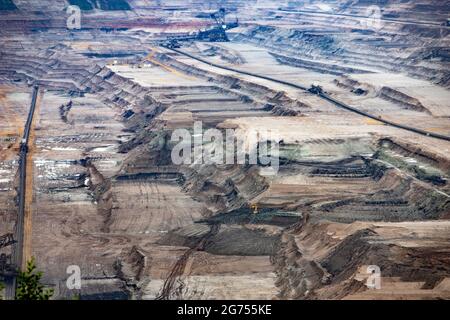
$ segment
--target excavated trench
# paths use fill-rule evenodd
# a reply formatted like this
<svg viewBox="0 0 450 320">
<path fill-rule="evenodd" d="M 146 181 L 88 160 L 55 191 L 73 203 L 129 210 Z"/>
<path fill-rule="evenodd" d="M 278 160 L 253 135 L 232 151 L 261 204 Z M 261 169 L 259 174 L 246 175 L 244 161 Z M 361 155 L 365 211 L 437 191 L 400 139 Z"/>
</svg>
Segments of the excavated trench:
<svg viewBox="0 0 450 320">
<path fill-rule="evenodd" d="M 143 125 L 140 118 L 124 118 L 129 130 L 135 133 L 135 138 L 120 148 L 129 155 L 115 181 L 159 181 L 170 180 L 181 187 L 196 200 L 208 205 L 209 211 L 204 219 L 198 219 L 196 224 L 173 230 L 157 241 L 157 245 L 190 247 L 175 265 L 159 298 L 169 298 L 175 289 L 174 279 L 180 277 L 190 256 L 199 251 L 221 256 L 272 256 L 278 275 L 277 285 L 280 289 L 280 298 L 313 298 L 309 293 L 332 283 L 346 283 L 341 293 L 328 296 L 338 298 L 362 290 L 362 284 L 354 281 L 347 284 L 344 280 L 354 273 L 357 265 L 374 261 L 388 261 L 388 257 L 399 250 L 385 245 L 372 245 L 366 240 L 377 235 L 371 230 L 360 231 L 352 235 L 342 243 L 327 257 L 320 261 L 311 261 L 304 257 L 291 240 L 286 240 L 286 232 L 305 221 L 302 212 L 308 212 L 308 224 L 325 219 L 342 223 L 350 223 L 356 221 L 389 221 L 393 222 L 441 218 L 448 214 L 449 204 L 448 197 L 436 192 L 447 187 L 447 164 L 420 151 L 412 152 L 390 139 L 380 139 L 371 145 L 372 155 L 367 155 L 366 147 L 355 147 L 355 143 L 368 144 L 366 140 L 358 141 L 351 140 L 325 141 L 341 151 L 341 146 L 351 143 L 353 150 L 360 150 L 360 155 L 338 156 L 336 160 L 310 160 L 308 154 L 314 154 L 315 141 L 297 145 L 281 145 L 287 156 L 281 158 L 280 175 L 303 175 L 311 179 L 319 179 L 318 184 L 326 183 L 323 178 L 350 186 L 357 180 L 368 180 L 371 185 L 369 190 L 357 196 L 324 195 L 316 200 L 316 194 L 308 195 L 312 198 L 297 204 L 262 206 L 255 215 L 250 207 L 250 202 L 270 188 L 270 182 L 259 175 L 257 166 L 217 166 L 211 165 L 179 167 L 175 169 L 170 167 L 170 155 L 173 144 L 168 143 L 171 130 L 153 131 L 161 127 L 160 123 L 152 121 L 152 117 L 147 117 Z M 384 155 L 387 151 L 414 158 L 418 166 L 426 165 L 430 167 L 425 173 L 410 168 L 411 176 L 396 172 L 399 162 Z M 400 267 L 391 267 L 388 275 L 395 277 Z M 268 232 L 264 226 L 274 226 L 278 228 L 276 232 Z M 433 279 L 442 277 L 447 271 L 437 271 Z M 417 271 L 414 279 L 425 277 Z M 210 226 L 215 226 L 215 232 L 211 235 Z M 428 170 L 439 175 L 427 175 Z M 351 248 L 359 248 L 356 255 Z M 184 91 L 176 94 L 187 96 Z M 248 228 L 253 225 L 263 228 Z M 291 150 L 301 149 L 296 153 Z M 163 95 L 166 99 L 172 96 Z"/>
<path fill-rule="evenodd" d="M 348 223 L 355 221 L 407 221 L 439 218 L 448 213 L 450 205 L 448 199 L 432 191 L 432 186 L 445 187 L 446 176 L 441 169 L 439 177 L 416 174 L 415 178 L 426 183 L 427 187 L 415 184 L 415 180 L 396 173 L 388 167 L 392 160 L 381 154 L 387 149 L 397 151 L 404 150 L 390 140 L 380 140 L 373 157 L 350 157 L 335 161 L 316 161 L 287 158 L 281 158 L 280 174 L 299 174 L 314 178 L 337 180 L 348 185 L 359 179 L 370 179 L 377 187 L 371 192 L 362 196 L 330 201 L 331 195 L 327 202 L 311 200 L 299 205 L 261 207 L 255 216 L 249 205 L 253 199 L 268 190 L 270 183 L 258 174 L 258 168 L 253 166 L 209 166 L 191 167 L 163 170 L 160 166 L 169 166 L 171 146 L 168 142 L 170 131 L 148 135 L 149 129 L 155 125 L 152 120 L 158 112 L 143 112 L 130 118 L 122 117 L 129 131 L 135 133 L 134 139 L 120 146 L 120 150 L 128 155 L 121 173 L 112 179 L 105 179 L 88 158 L 81 163 L 87 170 L 88 185 L 97 203 L 97 209 L 104 222 L 100 232 L 110 233 L 114 205 L 113 184 L 124 182 L 172 181 L 195 199 L 207 204 L 210 211 L 204 219 L 197 219 L 201 226 L 215 225 L 217 229 L 212 235 L 208 228 L 186 227 L 173 230 L 156 242 L 160 246 L 177 246 L 190 248 L 180 259 L 167 279 L 173 279 L 182 275 L 186 261 L 191 254 L 200 251 L 219 256 L 271 256 L 277 274 L 277 283 L 281 298 L 314 298 L 309 294 L 313 290 L 319 290 L 325 285 L 345 281 L 361 263 L 387 261 L 393 249 L 383 244 L 374 246 L 367 243 L 367 237 L 374 236 L 372 231 L 356 233 L 336 248 L 331 255 L 322 261 L 312 262 L 301 256 L 301 252 L 293 243 L 285 240 L 285 231 L 301 222 L 303 218 L 300 212 L 310 212 L 311 222 L 322 219 Z M 146 278 L 144 270 L 146 255 L 134 248 L 131 253 L 116 264 L 117 278 L 121 280 L 126 294 L 113 292 L 108 295 L 83 295 L 84 299 L 104 297 L 116 298 L 142 295 L 142 288 L 150 279 Z M 330 297 L 339 298 L 361 290 L 361 284 L 347 283 L 342 292 Z M 394 267 L 386 262 L 384 266 L 391 277 L 397 276 L 405 270 L 400 262 Z M 413 154 L 417 160 L 441 168 L 442 164 L 437 160 L 421 154 Z M 411 279 L 422 279 L 425 275 L 420 270 L 429 270 L 430 265 L 424 265 L 418 270 L 411 267 Z M 172 280 L 168 283 L 161 293 L 161 298 L 168 298 L 176 288 Z M 438 270 L 432 274 L 434 279 L 439 279 L 449 270 Z M 275 233 L 267 231 L 263 226 L 275 226 L 279 228 Z M 71 138 L 65 135 L 64 141 L 84 139 L 79 136 Z M 286 149 L 297 147 L 287 144 Z M 344 139 L 337 144 L 348 143 Z M 86 177 L 77 177 L 79 182 Z M 263 227 L 254 229 L 251 225 Z M 353 248 L 358 248 L 356 255 Z M 420 252 L 413 253 L 420 256 Z"/>
<path fill-rule="evenodd" d="M 330 294 L 329 298 L 337 298 L 361 291 L 363 287 L 360 282 L 345 282 L 359 265 L 383 261 L 382 269 L 386 267 L 389 276 L 396 277 L 400 274 L 401 262 L 388 268 L 390 256 L 394 254 L 409 255 L 404 248 L 395 248 L 382 244 L 371 245 L 369 240 L 377 234 L 370 229 L 359 231 L 347 238 L 327 257 L 319 261 L 311 261 L 305 258 L 287 235 L 305 222 L 303 211 L 308 213 L 307 225 L 316 223 L 324 219 L 341 223 L 351 223 L 357 221 L 389 221 L 394 222 L 443 218 L 448 212 L 450 205 L 449 198 L 436 192 L 435 187 L 441 185 L 435 181 L 407 176 L 397 172 L 388 161 L 379 162 L 379 153 L 386 148 L 393 149 L 395 144 L 389 139 L 381 139 L 373 144 L 373 155 L 353 156 L 334 161 L 293 160 L 292 151 L 297 145 L 283 145 L 291 156 L 280 160 L 280 175 L 304 175 L 311 179 L 321 179 L 318 183 L 326 183 L 323 178 L 350 186 L 357 180 L 367 180 L 370 186 L 365 192 L 357 196 L 344 196 L 339 200 L 329 200 L 340 196 L 331 194 L 327 197 L 326 191 L 322 198 L 315 200 L 316 195 L 309 195 L 311 200 L 298 205 L 270 206 L 261 206 L 255 215 L 250 205 L 253 199 L 270 189 L 270 182 L 258 175 L 257 168 L 250 166 L 204 166 L 180 168 L 178 175 L 183 175 L 182 179 L 177 176 L 178 183 L 196 199 L 208 204 L 211 211 L 206 219 L 198 219 L 196 224 L 173 230 L 159 240 L 158 245 L 189 247 L 189 255 L 199 250 L 198 243 L 208 235 L 201 250 L 210 254 L 224 256 L 271 256 L 278 275 L 277 285 L 280 289 L 280 298 L 314 298 L 310 292 L 334 283 L 346 283 L 341 292 Z M 414 275 L 406 276 L 407 281 L 426 278 L 441 279 L 447 271 L 435 269 L 431 278 L 416 270 Z M 415 159 L 424 163 L 440 163 L 435 159 L 429 159 L 419 154 L 414 154 Z M 216 226 L 217 232 L 212 236 L 208 230 L 211 225 Z M 275 226 L 277 231 L 268 231 L 265 226 Z M 446 179 L 446 174 L 441 171 L 441 180 Z M 337 145 L 349 143 L 342 139 Z M 163 152 L 170 153 L 170 147 Z M 155 149 L 159 154 L 162 149 Z M 412 274 L 415 267 L 410 267 Z M 183 273 L 179 269 L 178 276 Z"/>
<path fill-rule="evenodd" d="M 280 299 L 339 299 L 366 291 L 365 282 L 357 279 L 355 275 L 361 266 L 376 265 L 382 270 L 384 279 L 399 277 L 404 282 L 418 282 L 423 283 L 421 289 L 431 290 L 439 285 L 448 273 L 448 251 L 437 248 L 410 248 L 383 242 L 382 237 L 371 228 L 361 229 L 345 237 L 343 241 L 328 239 L 328 235 L 318 240 L 319 230 L 326 227 L 326 223 L 314 223 L 310 225 L 305 225 L 299 238 L 295 233 L 286 234 L 281 245 L 281 249 L 273 259 L 279 276 L 277 284 L 280 289 Z M 324 245 L 328 245 L 327 253 L 321 257 L 313 258 L 303 255 L 297 244 L 303 241 L 321 241 Z"/>
<path fill-rule="evenodd" d="M 316 111 L 313 103 L 249 80 L 205 70 L 188 64 L 167 53 L 156 53 L 153 58 L 178 72 L 196 79 L 190 84 L 143 85 L 96 61 L 117 56 L 123 48 L 74 55 L 67 47 L 54 47 L 31 57 L 21 53 L 2 53 L 0 75 L 19 84 L 39 82 L 51 93 L 61 94 L 65 100 L 56 107 L 57 118 L 68 128 L 77 126 L 78 100 L 92 95 L 100 103 L 114 111 L 114 119 L 122 125 L 120 136 L 110 137 L 108 133 L 74 132 L 36 139 L 38 144 L 77 145 L 82 151 L 75 160 L 56 160 L 51 163 L 76 166 L 76 170 L 55 174 L 45 187 L 50 193 L 86 188 L 95 214 L 66 219 L 76 224 L 62 233 L 65 240 L 76 234 L 83 248 L 106 265 L 88 275 L 89 286 L 98 289 L 83 293 L 83 298 L 143 298 L 148 286 L 160 280 L 157 299 L 174 298 L 195 272 L 196 263 L 204 259 L 206 265 L 236 258 L 242 260 L 271 257 L 265 271 L 275 272 L 275 285 L 280 298 L 308 299 L 323 298 L 340 298 L 363 292 L 366 286 L 354 276 L 362 265 L 375 264 L 381 267 L 385 277 L 400 278 L 407 282 L 420 281 L 424 289 L 434 289 L 449 273 L 448 250 L 433 243 L 429 246 L 405 246 L 382 232 L 394 227 L 374 224 L 445 219 L 450 216 L 448 176 L 450 167 L 448 159 L 407 144 L 392 136 L 367 138 L 339 137 L 301 139 L 295 142 L 281 143 L 280 170 L 275 178 L 262 177 L 259 165 L 220 165 L 174 166 L 171 161 L 171 133 L 178 128 L 191 128 L 194 121 L 203 120 L 206 129 L 216 127 L 227 119 L 255 117 L 310 117 Z M 234 36 L 235 40 L 271 49 L 270 55 L 281 64 L 337 76 L 336 86 L 360 97 L 378 97 L 404 109 L 428 115 L 433 114 L 422 101 L 391 87 L 376 88 L 365 81 L 354 80 L 353 76 L 371 73 L 375 69 L 406 73 L 448 87 L 448 71 L 430 64 L 416 65 L 403 58 L 388 62 L 382 49 L 367 57 L 368 48 L 356 49 L 328 34 L 260 26 L 256 26 Z M 229 64 L 246 65 L 245 56 L 219 45 L 209 45 L 201 54 L 216 57 Z M 105 170 L 109 160 L 105 150 L 113 142 L 120 157 L 111 169 Z M 419 238 L 428 243 L 432 236 L 421 238 L 421 233 L 412 229 L 402 240 Z M 88 234 L 76 228 L 89 218 L 95 221 Z M 445 52 L 439 51 L 424 54 L 445 61 Z M 98 123 L 95 129 L 108 128 L 105 123 Z M 89 121 L 98 122 L 96 115 L 90 115 Z M 69 296 L 68 292 L 61 288 L 60 296 Z M 134 61 L 138 61 L 143 52 L 137 52 Z M 55 272 L 48 277 L 63 277 Z"/>
</svg>

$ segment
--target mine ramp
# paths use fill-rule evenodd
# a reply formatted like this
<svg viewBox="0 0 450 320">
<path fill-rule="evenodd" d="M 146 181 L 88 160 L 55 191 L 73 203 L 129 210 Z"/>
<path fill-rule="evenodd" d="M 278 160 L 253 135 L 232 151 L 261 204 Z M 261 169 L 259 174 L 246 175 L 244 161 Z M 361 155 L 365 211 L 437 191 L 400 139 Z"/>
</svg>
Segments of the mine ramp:
<svg viewBox="0 0 450 320">
<path fill-rule="evenodd" d="M 23 232 L 24 226 L 25 202 L 26 182 L 26 175 L 27 155 L 29 148 L 28 144 L 31 130 L 31 127 L 34 115 L 39 88 L 40 87 L 34 85 L 31 104 L 24 130 L 24 132 L 20 147 L 19 164 L 19 177 L 18 200 L 18 217 L 16 227 L 16 235 L 17 243 L 15 246 L 15 254 L 14 261 L 17 266 L 21 266 L 23 257 L 23 240 L 24 236 Z"/>
<path fill-rule="evenodd" d="M 39 88 L 38 86 L 34 86 L 33 89 L 31 104 L 24 130 L 23 136 L 20 144 L 19 163 L 19 185 L 17 190 L 18 208 L 18 212 L 15 230 L 15 238 L 11 257 L 8 262 L 4 261 L 6 268 L 5 266 L 6 299 L 14 299 L 16 283 L 15 278 L 15 272 L 13 272 L 22 266 L 23 260 L 24 230 L 25 202 L 27 169 L 27 156 L 29 148 L 28 144 L 30 136 L 31 128 L 35 111 Z M 13 238 L 10 234 L 8 237 L 10 243 Z M 6 260 L 6 255 L 4 255 L 2 260 Z"/>
<path fill-rule="evenodd" d="M 332 104 L 336 106 L 360 115 L 380 122 L 396 128 L 405 130 L 426 136 L 442 140 L 450 141 L 450 136 L 443 135 L 427 131 L 414 127 L 401 124 L 384 119 L 380 116 L 377 116 L 348 105 L 335 99 L 325 92 L 322 87 L 315 85 L 311 85 L 309 88 L 298 84 L 274 78 L 264 75 L 237 69 L 211 62 L 196 56 L 173 47 L 166 47 L 167 49 L 214 67 L 250 76 L 274 82 L 296 88 L 317 96 L 332 103 Z"/>
</svg>

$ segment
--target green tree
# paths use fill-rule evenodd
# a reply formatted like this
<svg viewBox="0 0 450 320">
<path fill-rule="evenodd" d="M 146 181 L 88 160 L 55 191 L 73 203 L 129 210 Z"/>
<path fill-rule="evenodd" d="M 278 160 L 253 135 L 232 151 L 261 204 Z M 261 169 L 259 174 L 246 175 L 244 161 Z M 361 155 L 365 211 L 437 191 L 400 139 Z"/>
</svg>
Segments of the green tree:
<svg viewBox="0 0 450 320">
<path fill-rule="evenodd" d="M 0 300 L 3 300 L 2 291 L 3 291 L 5 287 L 3 283 L 1 281 L 0 283 Z"/>
<path fill-rule="evenodd" d="M 24 272 L 20 271 L 17 279 L 16 300 L 49 300 L 52 296 L 54 292 L 53 289 L 46 288 L 40 283 L 43 273 L 36 270 L 35 260 L 34 257 L 27 261 L 27 267 Z"/>
</svg>

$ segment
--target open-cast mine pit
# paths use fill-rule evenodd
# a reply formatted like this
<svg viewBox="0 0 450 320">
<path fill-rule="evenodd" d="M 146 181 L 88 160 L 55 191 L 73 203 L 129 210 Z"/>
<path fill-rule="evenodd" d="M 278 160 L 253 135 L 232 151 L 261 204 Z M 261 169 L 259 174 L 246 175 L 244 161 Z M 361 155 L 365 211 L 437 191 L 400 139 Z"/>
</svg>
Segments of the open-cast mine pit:
<svg viewBox="0 0 450 320">
<path fill-rule="evenodd" d="M 5 283 L 4 298 L 14 299 L 18 283 L 17 273 L 33 256 L 38 270 L 43 271 L 42 283 L 53 290 L 52 299 L 245 299 L 450 299 L 450 3 L 436 0 L 337 1 L 175 0 L 44 1 L 12 0 L 0 1 L 0 282 Z M 74 266 L 80 269 L 81 286 L 73 288 L 67 282 Z M 380 16 L 368 15 L 368 7 L 379 9 Z"/>
</svg>

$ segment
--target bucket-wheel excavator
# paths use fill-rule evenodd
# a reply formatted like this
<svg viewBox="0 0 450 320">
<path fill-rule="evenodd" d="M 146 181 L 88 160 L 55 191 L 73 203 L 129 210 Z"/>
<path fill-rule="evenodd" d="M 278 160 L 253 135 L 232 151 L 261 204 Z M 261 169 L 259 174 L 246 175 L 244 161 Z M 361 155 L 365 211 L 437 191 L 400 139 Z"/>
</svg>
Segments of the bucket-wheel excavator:
<svg viewBox="0 0 450 320">
<path fill-rule="evenodd" d="M 172 36 L 162 43 L 161 45 L 165 47 L 172 48 L 179 48 L 182 41 L 192 41 L 219 42 L 226 42 L 230 41 L 225 31 L 235 28 L 239 26 L 239 22 L 237 18 L 234 22 L 226 23 L 226 11 L 224 8 L 220 8 L 219 10 L 210 14 L 210 18 L 214 20 L 214 24 L 210 27 L 193 34 L 185 36 Z"/>
</svg>

